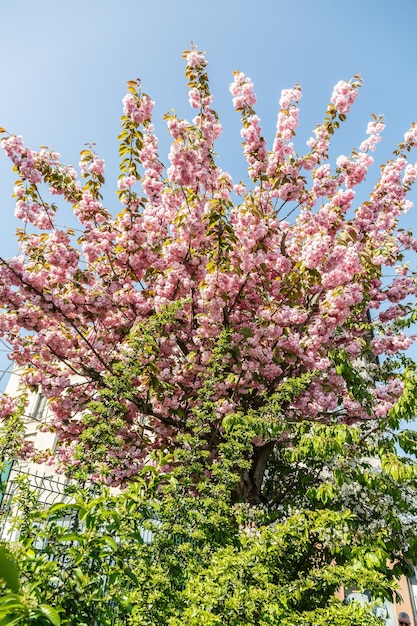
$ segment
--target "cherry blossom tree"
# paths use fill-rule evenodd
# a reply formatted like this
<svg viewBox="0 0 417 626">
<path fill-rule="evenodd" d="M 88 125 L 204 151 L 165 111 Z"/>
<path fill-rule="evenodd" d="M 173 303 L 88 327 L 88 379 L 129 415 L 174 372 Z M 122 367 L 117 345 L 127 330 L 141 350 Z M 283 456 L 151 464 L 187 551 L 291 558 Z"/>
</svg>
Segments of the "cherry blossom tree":
<svg viewBox="0 0 417 626">
<path fill-rule="evenodd" d="M 110 509 L 128 506 L 127 520 L 132 517 L 139 478 L 155 466 L 160 474 L 157 490 L 139 498 L 157 509 L 154 542 L 145 560 L 134 563 L 139 581 L 122 608 L 122 624 L 206 624 L 327 623 L 342 612 L 347 623 L 361 623 L 372 609 L 344 607 L 333 598 L 335 589 L 357 583 L 387 598 L 415 555 L 416 434 L 402 425 L 414 417 L 416 402 L 416 366 L 406 351 L 413 344 L 412 327 L 415 321 L 416 274 L 410 269 L 417 242 L 410 231 L 402 229 L 401 218 L 413 206 L 407 196 L 417 176 L 417 165 L 407 159 L 417 143 L 417 125 L 410 127 L 364 202 L 356 200 L 356 189 L 366 178 L 385 125 L 381 117 L 372 117 L 360 147 L 329 162 L 330 140 L 348 114 L 362 84 L 359 77 L 336 84 L 323 120 L 314 130 L 302 155 L 293 146 L 302 92 L 299 86 L 282 91 L 275 138 L 269 148 L 255 111 L 256 99 L 251 79 L 236 71 L 231 88 L 234 108 L 241 115 L 243 150 L 249 168 L 246 180 L 237 182 L 216 163 L 215 144 L 222 131 L 209 86 L 205 55 L 195 49 L 185 52 L 190 105 L 196 114 L 190 122 L 168 113 L 166 120 L 172 140 L 167 169 L 160 159 L 152 118 L 153 103 L 138 81 L 130 81 L 123 103 L 117 214 L 106 208 L 103 196 L 105 165 L 93 147 L 81 151 L 80 174 L 53 150 L 30 150 L 20 137 L 3 131 L 1 144 L 18 176 L 14 190 L 17 217 L 21 220 L 19 256 L 0 259 L 0 334 L 21 374 L 21 396 L 0 398 L 2 457 L 20 454 L 48 462 L 72 476 L 114 486 L 132 485 L 102 509 L 103 499 L 85 509 L 99 511 L 98 534 Z M 55 455 L 37 452 L 24 438 L 25 402 L 29 391 L 39 391 L 47 397 L 53 420 L 40 426 L 55 431 L 59 442 Z M 36 513 L 25 545 L 24 572 L 60 570 L 52 555 L 34 567 L 32 543 L 42 518 Z M 47 582 L 29 591 L 49 607 L 57 593 Z M 57 226 L 55 217 L 70 209 L 78 222 L 77 229 Z M 72 598 L 62 580 L 59 610 L 63 615 Z M 128 584 L 120 572 L 111 574 L 117 593 Z M 75 547 L 93 544 L 81 528 Z M 119 539 L 124 528 L 115 512 L 113 529 Z M 84 576 L 97 576 L 88 556 Z M 124 543 L 141 540 L 136 530 Z M 99 544 L 121 549 L 108 538 Z M 68 608 L 67 625 L 77 618 Z M 18 605 L 23 617 L 32 608 Z"/>
<path fill-rule="evenodd" d="M 123 105 L 118 193 L 121 210 L 115 217 L 103 204 L 104 162 L 92 148 L 81 151 L 81 179 L 73 167 L 62 165 L 58 153 L 44 148 L 37 152 L 25 147 L 22 137 L 3 133 L 2 146 L 19 178 L 15 184 L 16 214 L 24 226 L 18 231 L 20 254 L 0 261 L 1 335 L 11 348 L 10 358 L 22 369 L 22 386 L 45 394 L 54 416 L 51 425 L 60 440 L 56 461 L 66 470 L 84 465 L 90 473 L 115 485 L 131 480 L 149 460 L 150 450 L 174 451 L 190 431 L 219 341 L 223 347 L 212 395 L 212 412 L 204 440 L 213 463 L 229 421 L 256 410 L 262 419 L 252 443 L 251 465 L 240 494 L 252 501 L 262 500 L 261 488 L 268 461 L 285 438 L 286 424 L 310 421 L 319 424 L 379 424 L 391 419 L 404 391 L 404 353 L 414 341 L 406 332 L 415 315 L 409 300 L 416 293 L 416 279 L 405 260 L 405 251 L 417 251 L 417 243 L 412 234 L 399 228 L 401 216 L 412 207 L 407 195 L 417 175 L 417 166 L 406 159 L 417 140 L 417 126 L 407 131 L 392 160 L 385 164 L 369 198 L 355 207 L 355 188 L 365 179 L 384 126 L 382 118 L 372 118 L 360 148 L 338 158 L 333 168 L 328 158 L 330 140 L 357 97 L 361 78 L 336 84 L 323 122 L 315 128 L 306 153 L 299 155 L 293 145 L 302 91 L 298 85 L 282 92 L 275 139 L 269 150 L 255 111 L 256 97 L 251 79 L 236 72 L 231 87 L 233 103 L 242 120 L 243 151 L 248 164 L 248 181 L 237 183 L 216 164 L 214 145 L 223 130 L 212 104 L 204 54 L 195 49 L 185 53 L 190 105 L 197 113 L 190 123 L 170 113 L 165 117 L 172 140 L 167 170 L 160 160 L 152 118 L 153 103 L 138 81 L 130 81 Z M 56 227 L 55 217 L 69 206 L 79 223 L 78 229 Z M 3 396 L 1 414 L 4 419 L 13 412 L 13 400 Z M 275 396 L 280 407 L 271 414 L 270 403 Z"/>
</svg>

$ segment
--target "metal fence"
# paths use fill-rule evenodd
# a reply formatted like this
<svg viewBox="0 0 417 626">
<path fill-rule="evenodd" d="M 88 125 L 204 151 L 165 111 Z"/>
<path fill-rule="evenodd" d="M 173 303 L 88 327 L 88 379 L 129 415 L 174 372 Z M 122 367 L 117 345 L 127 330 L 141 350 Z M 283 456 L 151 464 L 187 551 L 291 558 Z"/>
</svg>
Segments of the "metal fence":
<svg viewBox="0 0 417 626">
<path fill-rule="evenodd" d="M 32 493 L 36 499 L 38 505 L 46 507 L 58 502 L 71 502 L 71 497 L 67 492 L 67 488 L 70 486 L 71 482 L 66 476 L 54 474 L 46 474 L 44 468 L 40 468 L 39 471 L 30 471 L 26 468 L 16 465 L 11 467 L 7 477 L 0 485 L 0 538 L 5 539 L 10 539 L 13 518 L 20 514 L 16 505 L 16 501 L 23 479 L 29 485 Z"/>
<path fill-rule="evenodd" d="M 7 468 L 0 478 L 0 539 L 11 542 L 18 541 L 20 524 L 25 515 L 24 509 L 33 506 L 46 509 L 56 503 L 66 503 L 70 504 L 73 499 L 71 487 L 74 487 L 74 483 L 64 475 L 46 474 L 44 467 L 40 467 L 38 471 L 32 471 L 16 464 Z M 72 512 L 64 508 L 62 517 L 56 523 L 72 532 L 79 529 L 79 521 L 76 509 Z M 48 537 L 39 533 L 34 542 L 33 548 L 40 553 L 48 554 Z M 148 545 L 152 543 L 153 532 L 149 529 L 141 528 L 140 534 L 144 543 Z M 63 550 L 62 555 L 53 554 L 49 556 L 60 563 L 64 569 L 67 564 L 67 551 Z M 104 596 L 109 584 L 107 576 L 101 575 L 97 582 Z M 112 614 L 112 624 L 116 622 L 117 616 L 116 603 L 112 600 L 105 602 Z M 29 486 L 30 502 L 22 501 L 22 494 L 28 493 L 27 486 L 22 489 L 22 485 Z M 112 562 L 112 557 L 110 554 L 105 560 L 109 566 Z M 101 626 L 98 622 L 92 621 L 90 626 Z M 115 535 L 114 540 L 119 544 L 119 538 Z M 73 543 L 70 539 L 67 543 Z M 16 524 L 16 520 L 21 521 Z"/>
</svg>

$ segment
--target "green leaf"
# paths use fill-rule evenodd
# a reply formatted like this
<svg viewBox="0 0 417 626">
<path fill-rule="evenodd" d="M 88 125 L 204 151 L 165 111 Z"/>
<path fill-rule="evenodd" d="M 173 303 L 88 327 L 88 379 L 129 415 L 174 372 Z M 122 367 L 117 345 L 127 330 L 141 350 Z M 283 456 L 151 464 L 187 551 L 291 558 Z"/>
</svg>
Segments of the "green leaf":
<svg viewBox="0 0 417 626">
<path fill-rule="evenodd" d="M 0 597 L 0 611 L 4 612 L 5 610 L 9 611 L 12 609 L 18 609 L 20 610 L 25 608 L 18 596 L 12 594 L 8 594 Z"/>
<path fill-rule="evenodd" d="M 4 547 L 0 547 L 0 577 L 4 580 L 6 584 L 13 592 L 17 593 L 19 590 L 18 569 L 16 564 L 11 555 Z"/>
<path fill-rule="evenodd" d="M 39 607 L 40 612 L 46 617 L 48 618 L 51 623 L 55 626 L 60 626 L 61 622 L 59 614 L 54 608 L 49 605 L 43 604 L 42 603 Z"/>
<path fill-rule="evenodd" d="M 108 545 L 115 551 L 119 550 L 118 549 L 118 546 L 116 542 L 112 537 L 108 535 L 105 535 L 101 537 L 101 540 Z"/>
<path fill-rule="evenodd" d="M 0 620 L 0 626 L 14 626 L 19 624 L 23 626 L 23 622 L 22 621 L 23 617 L 21 616 L 15 617 L 11 616 L 7 616 Z"/>
<path fill-rule="evenodd" d="M 334 475 L 335 481 L 338 486 L 341 486 L 343 483 L 344 482 L 343 475 L 342 471 L 339 469 L 335 469 L 334 471 Z"/>
<path fill-rule="evenodd" d="M 13 624 L 23 624 L 22 619 L 27 616 L 27 609 L 17 596 L 12 594 L 0 597 L 0 617 L 4 618 L 0 622 L 0 626 L 10 626 Z"/>
<path fill-rule="evenodd" d="M 379 566 L 380 562 L 380 560 L 377 555 L 371 552 L 367 552 L 364 556 L 364 559 L 365 563 L 368 568 L 372 569 Z"/>
<path fill-rule="evenodd" d="M 134 585 L 138 585 L 139 583 L 138 579 L 134 573 L 130 570 L 126 570 L 126 575 L 136 584 Z"/>
<path fill-rule="evenodd" d="M 71 503 L 59 502 L 54 504 L 47 510 L 48 514 L 51 514 L 59 510 L 66 509 L 78 510 L 79 509 L 79 505 Z"/>
<path fill-rule="evenodd" d="M 84 538 L 83 535 L 73 532 L 69 533 L 66 533 L 62 535 L 57 537 L 57 540 L 62 542 L 73 541 L 77 541 L 82 542 Z"/>
</svg>

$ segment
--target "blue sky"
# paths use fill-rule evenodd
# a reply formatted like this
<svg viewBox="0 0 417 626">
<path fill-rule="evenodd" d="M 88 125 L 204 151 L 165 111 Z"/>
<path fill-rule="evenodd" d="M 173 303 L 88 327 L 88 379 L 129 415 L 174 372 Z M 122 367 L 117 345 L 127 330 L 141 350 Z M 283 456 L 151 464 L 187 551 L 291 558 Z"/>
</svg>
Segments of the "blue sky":
<svg viewBox="0 0 417 626">
<path fill-rule="evenodd" d="M 218 145 L 221 165 L 237 179 L 244 178 L 244 163 L 240 153 L 239 118 L 233 110 L 228 89 L 234 69 L 244 71 L 254 81 L 258 99 L 257 111 L 262 120 L 265 135 L 272 143 L 280 89 L 299 83 L 303 89 L 298 145 L 302 148 L 312 129 L 322 118 L 334 84 L 359 72 L 365 81 L 360 95 L 337 141 L 337 152 L 347 153 L 361 142 L 371 113 L 384 113 L 387 126 L 383 143 L 376 154 L 377 163 L 386 160 L 413 120 L 417 120 L 416 45 L 417 1 L 404 0 L 394 3 L 383 0 L 351 0 L 345 3 L 326 0 L 214 0 L 126 0 L 122 3 L 111 0 L 16 0 L 0 4 L 0 126 L 23 136 L 26 143 L 35 149 L 42 145 L 54 146 L 65 162 L 77 165 L 85 142 L 96 142 L 98 154 L 106 160 L 108 181 L 107 206 L 116 209 L 115 182 L 117 178 L 117 135 L 126 81 L 140 76 L 145 91 L 156 101 L 155 120 L 161 147 L 161 159 L 165 161 L 169 146 L 163 114 L 173 107 L 179 115 L 191 117 L 181 52 L 193 42 L 206 51 L 215 103 L 224 127 L 224 134 Z M 0 254 L 7 257 L 16 253 L 14 205 L 11 197 L 14 176 L 4 155 L 0 153 Z M 0 351 L 0 370 L 6 361 Z M 410 214 L 406 226 L 417 221 Z M 64 213 L 58 222 L 67 223 Z"/>
</svg>

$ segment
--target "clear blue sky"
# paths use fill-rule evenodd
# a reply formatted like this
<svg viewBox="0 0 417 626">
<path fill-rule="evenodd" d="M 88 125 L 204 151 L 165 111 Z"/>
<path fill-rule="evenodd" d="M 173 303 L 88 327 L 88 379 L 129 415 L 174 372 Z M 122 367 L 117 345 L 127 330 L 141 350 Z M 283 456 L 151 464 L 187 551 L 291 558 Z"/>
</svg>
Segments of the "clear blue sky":
<svg viewBox="0 0 417 626">
<path fill-rule="evenodd" d="M 311 129 L 321 120 L 333 86 L 339 79 L 348 79 L 359 72 L 364 80 L 364 86 L 337 144 L 339 152 L 347 153 L 362 140 L 371 113 L 384 113 L 387 126 L 382 145 L 376 154 L 377 163 L 387 159 L 413 120 L 417 121 L 416 44 L 417 4 L 416 0 L 404 0 L 394 3 L 383 0 L 350 0 L 344 3 L 330 0 L 152 0 L 70 0 L 3 0 L 0 7 L 0 126 L 23 137 L 34 150 L 41 145 L 54 146 L 66 162 L 76 165 L 85 142 L 97 142 L 97 152 L 106 160 L 109 183 L 115 183 L 117 176 L 117 136 L 126 80 L 140 77 L 145 91 L 156 101 L 155 118 L 163 161 L 168 150 L 168 135 L 161 115 L 173 107 L 182 116 L 193 115 L 188 106 L 182 51 L 193 42 L 206 51 L 215 103 L 225 129 L 218 147 L 222 166 L 238 179 L 244 176 L 244 163 L 240 155 L 239 120 L 232 107 L 228 86 L 234 69 L 242 70 L 254 80 L 258 98 L 257 110 L 262 120 L 265 134 L 272 142 L 280 90 L 300 82 L 303 89 L 299 146 L 309 137 Z M 0 153 L 0 254 L 7 257 L 16 253 L 14 203 L 10 197 L 14 176 L 4 155 Z M 116 207 L 114 185 L 109 185 L 106 199 L 108 208 Z M 0 352 L 0 370 L 5 362 Z M 416 221 L 410 214 L 408 225 Z M 65 214 L 58 221 L 65 223 Z"/>
</svg>

